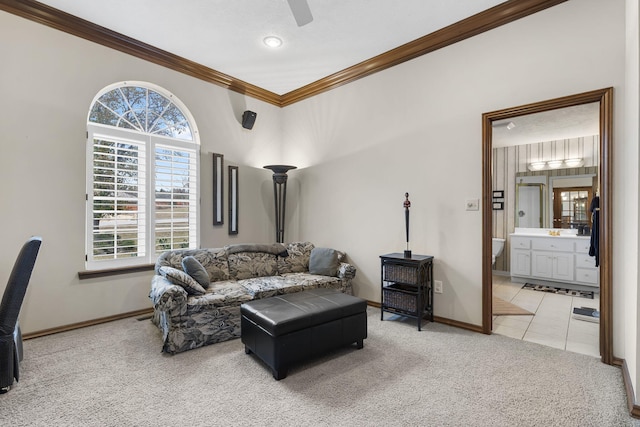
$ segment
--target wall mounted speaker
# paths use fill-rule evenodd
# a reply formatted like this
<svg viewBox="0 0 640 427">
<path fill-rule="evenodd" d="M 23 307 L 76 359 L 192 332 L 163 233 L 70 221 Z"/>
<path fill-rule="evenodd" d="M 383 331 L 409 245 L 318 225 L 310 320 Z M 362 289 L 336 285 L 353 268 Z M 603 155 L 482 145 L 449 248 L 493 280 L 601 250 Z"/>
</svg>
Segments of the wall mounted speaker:
<svg viewBox="0 0 640 427">
<path fill-rule="evenodd" d="M 257 113 L 250 111 L 246 110 L 248 111 L 244 111 L 242 118 L 242 124 L 243 128 L 250 129 L 253 127 L 257 116 Z"/>
</svg>

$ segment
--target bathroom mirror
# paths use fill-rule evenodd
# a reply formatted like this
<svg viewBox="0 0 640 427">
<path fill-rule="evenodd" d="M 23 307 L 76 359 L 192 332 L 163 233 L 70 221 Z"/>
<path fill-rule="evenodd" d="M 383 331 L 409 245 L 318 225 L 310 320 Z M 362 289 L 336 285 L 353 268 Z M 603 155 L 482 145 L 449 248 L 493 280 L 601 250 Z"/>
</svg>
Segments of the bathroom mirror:
<svg viewBox="0 0 640 427">
<path fill-rule="evenodd" d="M 585 212 L 580 210 L 581 206 L 586 204 L 586 209 L 590 205 L 593 195 L 597 194 L 597 161 L 595 166 L 540 171 L 536 172 L 518 172 L 515 179 L 514 226 L 524 228 L 576 228 L 589 222 Z"/>
<path fill-rule="evenodd" d="M 553 202 L 559 188 L 580 187 L 591 187 L 591 194 L 597 194 L 600 137 L 599 120 L 599 102 L 594 102 L 564 108 L 522 115 L 494 121 L 492 125 L 492 190 L 504 190 L 504 211 L 493 211 L 493 227 L 494 237 L 506 237 L 517 228 L 561 228 L 577 224 L 567 208 L 563 214 Z M 501 259 L 500 269 L 508 270 L 508 259 Z"/>
</svg>

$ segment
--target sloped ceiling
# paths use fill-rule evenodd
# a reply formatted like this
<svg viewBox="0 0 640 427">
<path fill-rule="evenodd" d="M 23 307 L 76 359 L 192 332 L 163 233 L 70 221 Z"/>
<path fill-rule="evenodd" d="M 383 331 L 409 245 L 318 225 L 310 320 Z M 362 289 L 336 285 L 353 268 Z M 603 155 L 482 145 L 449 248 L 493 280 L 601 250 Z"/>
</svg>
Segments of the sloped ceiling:
<svg viewBox="0 0 640 427">
<path fill-rule="evenodd" d="M 0 10 L 4 10 L 102 44 L 277 105 L 284 106 L 467 38 L 563 2 L 567 0 L 407 0 L 307 0 L 314 21 L 302 26 L 297 25 L 287 0 L 186 0 L 178 2 L 169 0 L 44 0 L 40 2 L 29 0 L 0 0 Z M 267 48 L 262 40 L 271 34 L 281 38 L 284 44 L 278 49 Z"/>
</svg>

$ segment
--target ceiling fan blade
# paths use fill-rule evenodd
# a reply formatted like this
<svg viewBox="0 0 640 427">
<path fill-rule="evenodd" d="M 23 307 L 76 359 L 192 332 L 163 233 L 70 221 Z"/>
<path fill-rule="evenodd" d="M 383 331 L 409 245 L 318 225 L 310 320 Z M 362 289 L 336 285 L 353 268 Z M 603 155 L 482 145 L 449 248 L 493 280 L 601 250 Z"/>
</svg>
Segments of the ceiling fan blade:
<svg viewBox="0 0 640 427">
<path fill-rule="evenodd" d="M 313 17 L 310 10 L 307 0 L 287 0 L 289 4 L 290 8 L 298 26 L 300 27 L 305 25 L 313 21 Z"/>
</svg>

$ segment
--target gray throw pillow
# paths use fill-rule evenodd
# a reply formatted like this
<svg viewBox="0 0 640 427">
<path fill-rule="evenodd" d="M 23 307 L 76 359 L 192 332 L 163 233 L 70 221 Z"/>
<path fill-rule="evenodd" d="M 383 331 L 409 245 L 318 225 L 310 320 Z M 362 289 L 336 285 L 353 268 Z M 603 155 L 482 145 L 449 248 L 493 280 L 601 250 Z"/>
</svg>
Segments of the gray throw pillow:
<svg viewBox="0 0 640 427">
<path fill-rule="evenodd" d="M 198 260 L 192 256 L 185 256 L 181 262 L 184 272 L 191 276 L 194 279 L 205 289 L 210 285 L 210 279 L 208 274 L 206 270 Z"/>
<path fill-rule="evenodd" d="M 159 268 L 160 274 L 166 278 L 171 283 L 182 287 L 186 290 L 188 294 L 193 295 L 201 295 L 205 294 L 205 289 L 189 275 L 182 271 L 172 267 L 164 266 Z"/>
<path fill-rule="evenodd" d="M 336 276 L 339 265 L 338 253 L 336 250 L 328 248 L 313 248 L 310 255 L 309 264 L 309 272 L 313 274 L 329 276 Z"/>
</svg>

